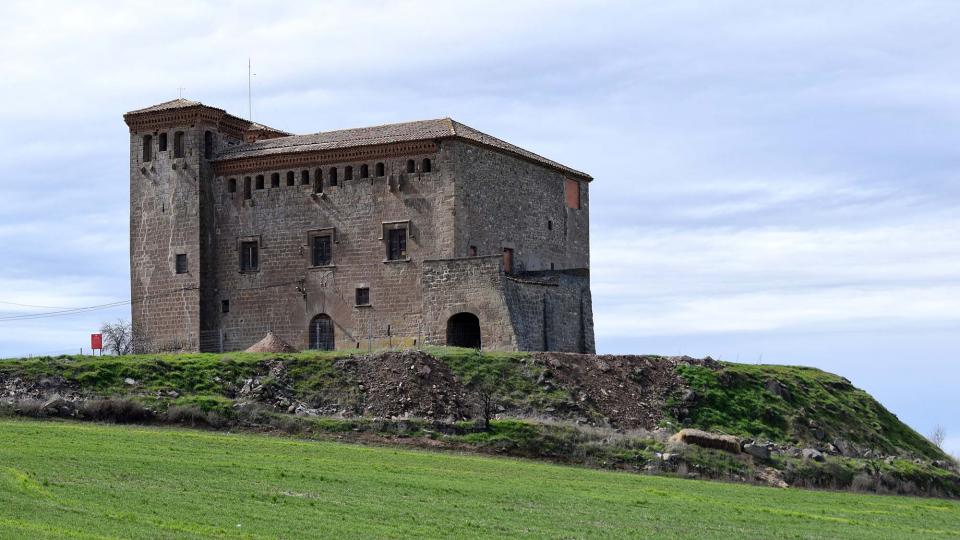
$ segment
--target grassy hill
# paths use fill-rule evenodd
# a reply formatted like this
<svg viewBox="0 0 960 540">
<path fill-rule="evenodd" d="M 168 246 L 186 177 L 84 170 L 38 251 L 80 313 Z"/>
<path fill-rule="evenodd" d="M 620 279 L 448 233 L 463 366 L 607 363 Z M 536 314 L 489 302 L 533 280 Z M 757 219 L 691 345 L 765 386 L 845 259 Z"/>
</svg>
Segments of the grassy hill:
<svg viewBox="0 0 960 540">
<path fill-rule="evenodd" d="M 355 356 L 345 353 L 252 354 L 246 353 L 40 358 L 0 361 L 0 414 L 185 425 L 229 429 L 284 432 L 305 437 L 398 443 L 540 458 L 599 467 L 763 483 L 960 497 L 960 474 L 948 457 L 868 395 L 838 376 L 811 368 L 746 365 L 680 357 L 567 355 L 548 353 L 483 353 L 466 349 L 434 348 L 424 351 L 394 351 Z M 668 437 L 681 428 L 698 428 L 754 441 L 771 451 L 769 456 L 738 455 L 669 442 Z M 824 454 L 811 460 L 808 450 Z"/>
<path fill-rule="evenodd" d="M 667 538 L 943 538 L 960 538 L 960 503 L 952 501 L 770 488 L 599 471 L 520 460 L 310 441 L 246 434 L 242 435 L 155 427 L 112 426 L 59 421 L 44 421 L 0 420 L 0 538 L 178 538 L 403 538 L 412 537 L 499 538 L 644 537 Z"/>
</svg>

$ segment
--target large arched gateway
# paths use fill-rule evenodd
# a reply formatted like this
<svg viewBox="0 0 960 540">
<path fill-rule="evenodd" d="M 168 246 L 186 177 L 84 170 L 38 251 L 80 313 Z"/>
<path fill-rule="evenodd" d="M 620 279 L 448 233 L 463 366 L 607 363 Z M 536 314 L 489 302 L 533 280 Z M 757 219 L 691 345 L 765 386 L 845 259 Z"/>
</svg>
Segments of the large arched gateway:
<svg viewBox="0 0 960 540">
<path fill-rule="evenodd" d="M 309 334 L 309 349 L 334 350 L 335 346 L 334 333 L 334 327 L 332 319 L 327 314 L 319 314 L 310 321 Z"/>
<path fill-rule="evenodd" d="M 472 313 L 462 312 L 454 315 L 448 319 L 447 326 L 447 345 L 479 349 L 481 348 L 481 335 L 479 318 Z"/>
</svg>

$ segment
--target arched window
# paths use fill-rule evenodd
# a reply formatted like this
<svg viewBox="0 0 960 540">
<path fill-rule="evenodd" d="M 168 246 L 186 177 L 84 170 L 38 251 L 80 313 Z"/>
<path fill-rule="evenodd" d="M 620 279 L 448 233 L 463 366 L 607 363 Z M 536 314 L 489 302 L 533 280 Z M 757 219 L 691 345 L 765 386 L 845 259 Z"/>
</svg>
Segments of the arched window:
<svg viewBox="0 0 960 540">
<path fill-rule="evenodd" d="M 375 173 L 377 177 L 383 177 L 385 174 L 385 168 L 383 163 L 381 162 L 380 162 L 376 164 L 375 169 Z"/>
<path fill-rule="evenodd" d="M 295 184 L 295 173 L 292 171 L 288 171 L 286 176 L 286 180 L 287 186 L 294 186 Z"/>
<path fill-rule="evenodd" d="M 345 180 L 353 180 L 353 168 L 352 166 L 349 166 L 345 167 L 345 172 L 344 176 Z"/>
<path fill-rule="evenodd" d="M 205 159 L 212 159 L 214 150 L 214 134 L 210 131 L 205 131 L 204 138 L 204 155 Z"/>
<path fill-rule="evenodd" d="M 244 177 L 244 199 L 250 199 L 252 195 L 251 184 L 251 177 Z"/>
<path fill-rule="evenodd" d="M 319 314 L 312 319 L 310 323 L 309 334 L 309 348 L 319 350 L 335 350 L 334 327 L 332 319 L 326 314 Z"/>
<path fill-rule="evenodd" d="M 302 170 L 301 173 L 301 184 L 304 185 L 308 185 L 310 182 L 310 175 L 309 170 Z"/>
<path fill-rule="evenodd" d="M 260 190 L 264 189 L 264 176 L 262 175 L 257 175 L 256 178 L 256 190 Z"/>
<path fill-rule="evenodd" d="M 231 193 L 235 193 L 237 189 L 237 182 L 236 178 L 230 178 L 228 181 L 228 192 Z"/>
<path fill-rule="evenodd" d="M 431 172 L 432 168 L 431 167 L 431 160 L 428 158 L 426 158 L 422 160 L 421 168 L 421 172 Z"/>
<path fill-rule="evenodd" d="M 185 153 L 184 137 L 184 133 L 181 131 L 179 131 L 174 133 L 174 158 L 183 158 Z"/>
<path fill-rule="evenodd" d="M 280 174 L 278 173 L 272 173 L 271 176 L 271 186 L 272 188 L 276 188 L 280 186 Z"/>
<path fill-rule="evenodd" d="M 362 164 L 360 168 L 360 178 L 368 178 L 369 176 L 368 164 Z"/>
<path fill-rule="evenodd" d="M 317 168 L 315 172 L 313 189 L 314 193 L 323 193 L 323 188 L 322 169 Z"/>
<path fill-rule="evenodd" d="M 159 133 L 159 152 L 166 152 L 167 150 L 168 138 L 167 133 Z"/>
<path fill-rule="evenodd" d="M 330 186 L 338 186 L 337 168 L 333 167 L 329 169 L 328 182 Z"/>
<path fill-rule="evenodd" d="M 474 314 L 466 312 L 462 312 L 454 315 L 447 321 L 447 346 L 463 347 L 477 349 L 481 349 L 481 334 L 479 318 Z"/>
<path fill-rule="evenodd" d="M 142 162 L 148 162 L 152 161 L 152 135 L 144 135 L 142 138 Z"/>
<path fill-rule="evenodd" d="M 409 173 L 414 173 L 415 171 L 415 161 L 411 159 L 407 161 L 406 168 L 406 172 Z"/>
</svg>

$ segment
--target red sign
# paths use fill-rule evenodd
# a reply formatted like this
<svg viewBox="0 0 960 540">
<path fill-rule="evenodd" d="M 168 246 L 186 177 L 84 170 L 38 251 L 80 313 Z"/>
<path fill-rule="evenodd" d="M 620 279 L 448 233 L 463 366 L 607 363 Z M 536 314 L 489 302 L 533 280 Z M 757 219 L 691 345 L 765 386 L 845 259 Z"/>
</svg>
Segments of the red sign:
<svg viewBox="0 0 960 540">
<path fill-rule="evenodd" d="M 91 348 L 94 350 L 102 349 L 102 334 L 96 333 L 91 335 Z"/>
</svg>

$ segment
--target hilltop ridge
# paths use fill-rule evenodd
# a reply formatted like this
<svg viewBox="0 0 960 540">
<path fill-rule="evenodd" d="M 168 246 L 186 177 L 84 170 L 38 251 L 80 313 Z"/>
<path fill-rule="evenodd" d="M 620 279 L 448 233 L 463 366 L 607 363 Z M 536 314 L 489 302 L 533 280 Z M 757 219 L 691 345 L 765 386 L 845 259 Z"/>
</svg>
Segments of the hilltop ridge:
<svg viewBox="0 0 960 540">
<path fill-rule="evenodd" d="M 433 348 L 354 355 L 346 353 L 245 353 L 40 358 L 0 361 L 0 403 L 18 414 L 127 421 L 120 403 L 134 411 L 134 421 L 183 423 L 207 427 L 285 431 L 293 434 L 477 450 L 601 466 L 768 483 L 960 496 L 960 477 L 952 460 L 863 391 L 842 377 L 811 368 L 738 364 L 685 357 L 479 352 L 471 349 Z M 669 439 L 684 427 L 735 437 L 744 451 L 731 454 Z"/>
</svg>

